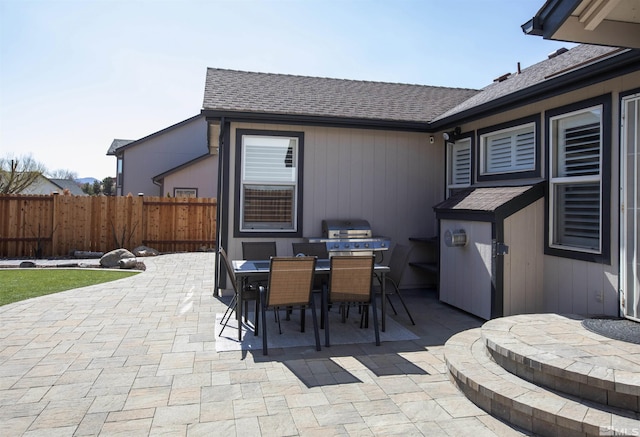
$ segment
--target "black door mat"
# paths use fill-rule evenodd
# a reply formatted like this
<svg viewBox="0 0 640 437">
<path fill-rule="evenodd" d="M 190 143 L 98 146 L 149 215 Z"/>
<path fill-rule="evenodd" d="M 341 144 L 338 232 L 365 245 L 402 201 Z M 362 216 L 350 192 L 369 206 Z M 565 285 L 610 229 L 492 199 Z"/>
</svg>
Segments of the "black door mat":
<svg viewBox="0 0 640 437">
<path fill-rule="evenodd" d="M 586 319 L 582 321 L 582 326 L 592 332 L 613 339 L 632 343 L 636 344 L 640 344 L 640 322 L 636 322 L 626 319 L 602 318 L 594 318 L 592 319 Z"/>
</svg>

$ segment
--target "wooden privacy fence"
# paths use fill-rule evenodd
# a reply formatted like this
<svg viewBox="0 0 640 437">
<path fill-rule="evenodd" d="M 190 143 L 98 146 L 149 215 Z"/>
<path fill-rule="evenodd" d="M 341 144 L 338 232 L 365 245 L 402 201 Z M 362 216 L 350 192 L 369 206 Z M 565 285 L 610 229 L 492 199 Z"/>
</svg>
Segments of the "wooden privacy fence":
<svg viewBox="0 0 640 437">
<path fill-rule="evenodd" d="M 215 247 L 217 202 L 215 198 L 193 198 L 72 196 L 60 195 L 39 196 L 25 195 L 0 195 L 0 257 L 33 257 L 66 256 L 75 251 L 105 252 L 122 247 L 130 250 L 143 244 L 163 252 L 177 252 L 207 250 Z"/>
</svg>

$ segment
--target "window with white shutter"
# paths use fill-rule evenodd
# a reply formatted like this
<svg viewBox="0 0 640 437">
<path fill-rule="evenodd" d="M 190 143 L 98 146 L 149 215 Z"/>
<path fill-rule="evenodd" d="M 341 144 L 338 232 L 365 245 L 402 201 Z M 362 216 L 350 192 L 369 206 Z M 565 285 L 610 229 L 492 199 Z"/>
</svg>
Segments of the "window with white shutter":
<svg viewBox="0 0 640 437">
<path fill-rule="evenodd" d="M 299 163 L 299 152 L 301 135 L 255 135 L 238 133 L 241 143 L 240 189 L 239 212 L 239 231 L 244 232 L 293 232 L 297 230 L 297 218 Z"/>
<path fill-rule="evenodd" d="M 456 143 L 448 143 L 448 167 L 447 165 L 448 175 L 447 180 L 448 196 L 452 195 L 457 190 L 470 186 L 471 182 L 471 138 L 459 139 Z"/>
<path fill-rule="evenodd" d="M 602 152 L 603 148 L 602 115 L 602 106 L 597 106 L 550 118 L 550 191 L 550 247 L 597 253 L 602 252 Z"/>
<path fill-rule="evenodd" d="M 488 133 L 480 136 L 480 175 L 490 175 L 519 172 L 535 170 L 536 160 L 536 140 L 535 123 L 528 123 L 528 124 Z"/>
</svg>

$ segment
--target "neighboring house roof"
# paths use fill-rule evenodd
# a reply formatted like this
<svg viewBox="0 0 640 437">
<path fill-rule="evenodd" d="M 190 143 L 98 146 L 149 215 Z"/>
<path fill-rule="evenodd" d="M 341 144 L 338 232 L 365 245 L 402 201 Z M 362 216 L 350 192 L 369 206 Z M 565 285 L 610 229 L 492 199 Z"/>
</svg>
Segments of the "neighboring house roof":
<svg viewBox="0 0 640 437">
<path fill-rule="evenodd" d="M 111 144 L 107 152 L 107 155 L 115 155 L 116 149 L 118 149 L 128 144 L 133 142 L 135 140 L 115 139 L 114 139 Z"/>
<path fill-rule="evenodd" d="M 70 194 L 78 196 L 86 196 L 87 194 L 83 192 L 81 188 L 74 180 L 64 179 L 53 179 L 49 178 L 49 181 L 60 188 L 62 190 L 68 190 Z"/>
<path fill-rule="evenodd" d="M 209 158 L 214 158 L 212 157 L 216 156 L 209 153 L 203 155 L 173 168 L 166 171 L 158 175 L 151 177 L 155 183 L 158 183 L 168 176 L 184 169 L 199 162 Z"/>
<path fill-rule="evenodd" d="M 547 0 L 534 17 L 521 27 L 526 34 L 541 36 L 546 39 L 634 48 L 640 48 L 640 8 L 637 0 Z"/>
<path fill-rule="evenodd" d="M 203 115 L 199 114 L 168 127 L 137 140 L 120 140 L 114 139 L 106 155 L 115 155 L 116 148 L 118 152 L 129 148 L 153 138 L 157 137 L 177 128 L 185 125 L 195 121 L 203 117 Z M 119 142 L 117 146 L 115 142 Z"/>
<path fill-rule="evenodd" d="M 624 74 L 625 69 L 636 70 L 640 67 L 640 51 L 610 47 L 589 45 L 579 45 L 569 50 L 555 53 L 548 59 L 524 69 L 519 73 L 510 74 L 503 80 L 498 80 L 470 98 L 439 116 L 435 121 L 435 125 L 454 122 L 458 119 L 468 119 L 490 110 L 498 111 L 503 110 L 509 105 L 520 105 L 529 104 L 552 93 L 565 92 L 583 86 L 597 73 L 616 75 Z"/>
<path fill-rule="evenodd" d="M 337 79 L 239 71 L 209 68 L 207 73 L 203 106 L 204 112 L 209 115 L 213 113 L 266 114 L 310 117 L 311 122 L 314 118 L 321 118 L 397 122 L 427 123 L 443 112 L 476 94 L 478 90 L 417 85 Z"/>
</svg>

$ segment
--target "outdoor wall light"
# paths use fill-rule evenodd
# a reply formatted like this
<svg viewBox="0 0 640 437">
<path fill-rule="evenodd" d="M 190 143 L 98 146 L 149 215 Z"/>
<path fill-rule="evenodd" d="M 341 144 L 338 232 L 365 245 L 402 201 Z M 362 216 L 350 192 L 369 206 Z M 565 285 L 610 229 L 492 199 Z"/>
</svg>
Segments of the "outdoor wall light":
<svg viewBox="0 0 640 437">
<path fill-rule="evenodd" d="M 444 242 L 447 247 L 463 247 L 467 245 L 468 241 L 466 230 L 462 229 L 451 230 L 447 229 L 444 235 Z"/>
<path fill-rule="evenodd" d="M 459 127 L 455 127 L 452 131 L 446 132 L 443 133 L 443 138 L 445 142 L 447 142 L 454 143 L 456 139 L 461 133 L 461 128 Z"/>
</svg>

